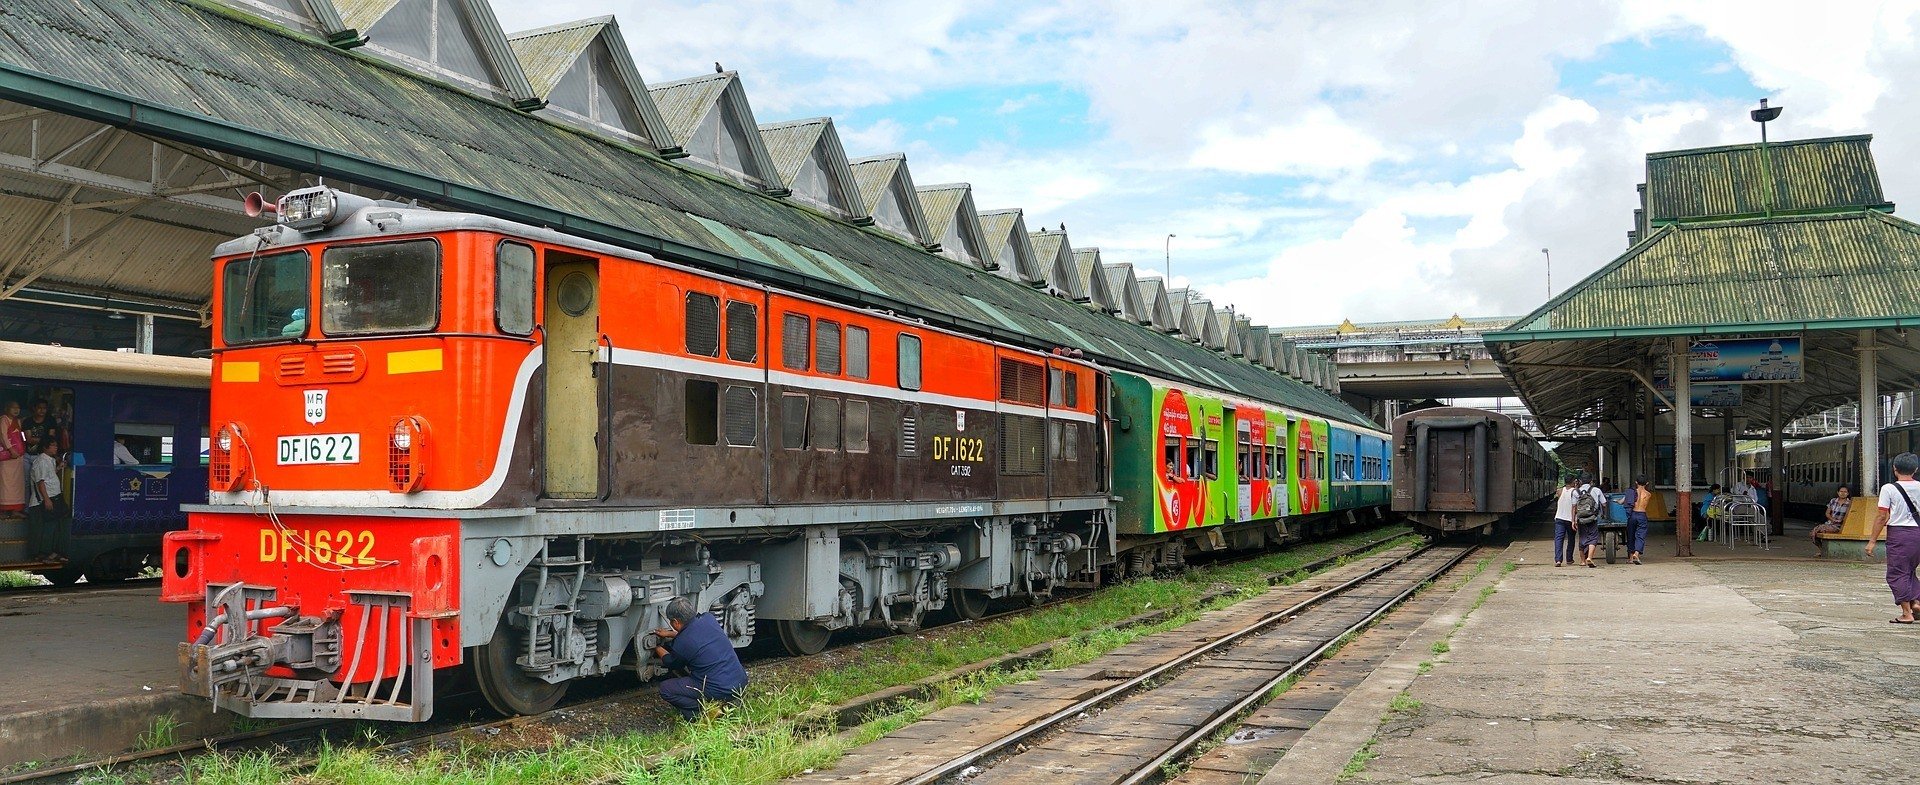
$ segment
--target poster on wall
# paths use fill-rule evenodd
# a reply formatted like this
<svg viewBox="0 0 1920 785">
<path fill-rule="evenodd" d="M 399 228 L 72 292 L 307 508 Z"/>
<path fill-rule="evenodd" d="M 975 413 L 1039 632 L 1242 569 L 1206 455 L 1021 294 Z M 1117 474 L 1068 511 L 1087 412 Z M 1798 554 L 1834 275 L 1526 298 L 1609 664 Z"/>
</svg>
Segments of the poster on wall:
<svg viewBox="0 0 1920 785">
<path fill-rule="evenodd" d="M 1732 408 L 1740 406 L 1743 400 L 1742 386 L 1738 384 L 1703 384 L 1696 381 L 1689 384 L 1690 405 L 1697 408 Z M 1669 374 L 1663 369 L 1655 368 L 1652 378 L 1654 387 L 1660 394 L 1671 399 L 1675 391 Z"/>
<path fill-rule="evenodd" d="M 1803 360 L 1802 339 L 1796 335 L 1692 342 L 1690 348 L 1690 381 L 1694 383 L 1725 384 L 1768 383 L 1790 383 L 1802 381 Z"/>
</svg>

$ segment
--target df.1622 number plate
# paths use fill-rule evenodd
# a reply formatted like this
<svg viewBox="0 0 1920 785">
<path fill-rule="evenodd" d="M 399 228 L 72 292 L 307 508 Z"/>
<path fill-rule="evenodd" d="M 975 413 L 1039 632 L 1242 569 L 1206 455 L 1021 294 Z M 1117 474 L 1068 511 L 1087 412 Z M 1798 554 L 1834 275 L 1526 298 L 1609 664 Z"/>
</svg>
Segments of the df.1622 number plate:
<svg viewBox="0 0 1920 785">
<path fill-rule="evenodd" d="M 280 436 L 277 441 L 277 462 L 281 465 L 308 464 L 351 464 L 360 462 L 360 438 L 358 434 L 316 434 L 296 436 Z"/>
</svg>

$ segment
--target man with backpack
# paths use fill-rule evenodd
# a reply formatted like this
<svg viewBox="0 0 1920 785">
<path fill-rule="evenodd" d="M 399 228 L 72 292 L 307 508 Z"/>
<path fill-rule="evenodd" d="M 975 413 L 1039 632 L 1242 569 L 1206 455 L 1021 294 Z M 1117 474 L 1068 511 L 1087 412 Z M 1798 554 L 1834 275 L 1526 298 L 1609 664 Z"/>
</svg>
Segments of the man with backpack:
<svg viewBox="0 0 1920 785">
<path fill-rule="evenodd" d="M 1563 487 L 1558 491 L 1554 524 L 1554 566 L 1558 567 L 1573 561 L 1578 544 L 1575 523 L 1575 502 L 1577 479 L 1574 475 L 1568 475 L 1564 480 Z"/>
<path fill-rule="evenodd" d="M 1582 551 L 1585 567 L 1596 568 L 1593 558 L 1598 549 L 1600 536 L 1599 527 L 1607 502 L 1601 490 L 1593 485 L 1589 476 L 1582 473 L 1578 487 L 1573 492 L 1575 525 L 1579 533 L 1579 544 Z"/>
</svg>

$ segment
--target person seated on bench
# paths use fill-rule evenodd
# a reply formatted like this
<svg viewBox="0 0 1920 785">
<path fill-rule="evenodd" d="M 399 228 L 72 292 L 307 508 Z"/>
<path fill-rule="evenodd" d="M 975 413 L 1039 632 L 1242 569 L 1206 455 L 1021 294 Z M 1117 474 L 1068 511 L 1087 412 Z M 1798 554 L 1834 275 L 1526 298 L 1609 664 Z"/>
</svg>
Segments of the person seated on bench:
<svg viewBox="0 0 1920 785">
<path fill-rule="evenodd" d="M 1850 488 L 1846 483 L 1838 486 L 1835 497 L 1827 503 L 1824 522 L 1813 527 L 1810 537 L 1817 548 L 1819 557 L 1827 556 L 1827 543 L 1821 534 L 1835 534 L 1841 531 L 1851 505 Z"/>
</svg>

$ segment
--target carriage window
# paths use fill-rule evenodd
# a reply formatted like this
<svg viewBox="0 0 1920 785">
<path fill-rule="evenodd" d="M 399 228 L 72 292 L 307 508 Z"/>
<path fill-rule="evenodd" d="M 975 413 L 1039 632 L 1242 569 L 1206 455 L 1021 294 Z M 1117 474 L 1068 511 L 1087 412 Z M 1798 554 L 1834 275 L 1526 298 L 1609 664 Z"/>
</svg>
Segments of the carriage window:
<svg viewBox="0 0 1920 785">
<path fill-rule="evenodd" d="M 496 326 L 501 332 L 516 335 L 530 335 L 533 329 L 534 320 L 535 254 L 529 246 L 511 242 L 502 242 L 497 250 L 496 263 L 495 307 Z"/>
<path fill-rule="evenodd" d="M 1250 442 L 1243 440 L 1236 443 L 1236 467 L 1238 479 L 1247 480 L 1252 478 L 1256 460 L 1251 448 Z"/>
<path fill-rule="evenodd" d="M 132 464 L 147 465 L 172 463 L 174 426 L 170 424 L 113 423 L 114 442 L 126 448 L 127 456 L 120 455 L 119 445 L 115 447 L 112 462 L 116 465 L 124 465 L 128 456 L 132 456 Z"/>
<path fill-rule="evenodd" d="M 685 349 L 688 354 L 711 357 L 719 357 L 720 327 L 720 304 L 718 298 L 709 294 L 697 292 L 688 292 L 685 299 Z"/>
<path fill-rule="evenodd" d="M 809 415 L 807 442 L 810 447 L 821 450 L 838 450 L 841 446 L 842 428 L 840 402 L 838 398 L 822 397 L 815 397 Z"/>
<path fill-rule="evenodd" d="M 807 370 L 810 348 L 810 320 L 804 315 L 787 312 L 784 316 L 782 343 L 783 366 L 792 370 Z"/>
<path fill-rule="evenodd" d="M 1205 476 L 1209 478 L 1217 478 L 1219 470 L 1219 441 L 1210 439 L 1205 441 L 1205 450 L 1204 461 Z"/>
<path fill-rule="evenodd" d="M 740 301 L 728 301 L 726 313 L 726 334 L 728 359 L 741 362 L 752 362 L 757 360 L 758 332 L 757 306 L 752 303 Z"/>
<path fill-rule="evenodd" d="M 1165 438 L 1163 446 L 1163 460 L 1165 475 L 1170 479 L 1177 478 L 1179 474 L 1180 460 L 1180 438 L 1170 436 Z"/>
<path fill-rule="evenodd" d="M 306 335 L 309 298 L 310 259 L 305 252 L 295 252 L 232 260 L 224 266 L 222 276 L 222 337 L 228 345 L 284 338 L 297 338 Z"/>
<path fill-rule="evenodd" d="M 902 333 L 898 339 L 898 386 L 907 390 L 921 390 L 921 341 L 918 336 Z"/>
<path fill-rule="evenodd" d="M 809 398 L 806 394 L 790 394 L 783 394 L 781 412 L 782 447 L 786 449 L 800 449 L 805 448 Z"/>
<path fill-rule="evenodd" d="M 718 443 L 718 416 L 719 412 L 718 383 L 709 380 L 687 379 L 684 383 L 685 396 L 684 409 L 686 442 L 695 445 L 713 445 Z"/>
<path fill-rule="evenodd" d="M 1201 439 L 1189 437 L 1185 440 L 1186 456 L 1186 470 L 1185 477 L 1189 479 L 1197 479 L 1205 476 L 1205 465 Z"/>
<path fill-rule="evenodd" d="M 1272 454 L 1273 478 L 1280 480 L 1284 480 L 1288 477 L 1287 465 L 1282 451 L 1280 447 L 1276 446 L 1271 448 Z"/>
<path fill-rule="evenodd" d="M 756 446 L 759 427 L 759 407 L 758 392 L 751 387 L 730 385 L 725 392 L 724 424 L 727 444 L 731 446 Z"/>
<path fill-rule="evenodd" d="M 815 345 L 815 370 L 827 374 L 840 374 L 842 369 L 840 324 L 822 320 L 817 323 Z"/>
<path fill-rule="evenodd" d="M 844 350 L 847 376 L 858 379 L 869 379 L 869 334 L 867 329 L 855 326 L 846 327 Z"/>
<path fill-rule="evenodd" d="M 430 330 L 437 324 L 439 313 L 440 253 L 438 241 L 426 240 L 343 246 L 326 249 L 322 261 L 322 329 L 327 335 L 358 335 Z"/>
<path fill-rule="evenodd" d="M 845 448 L 848 452 L 864 453 L 869 451 L 869 402 L 860 400 L 847 400 L 845 404 L 844 414 Z"/>
</svg>

